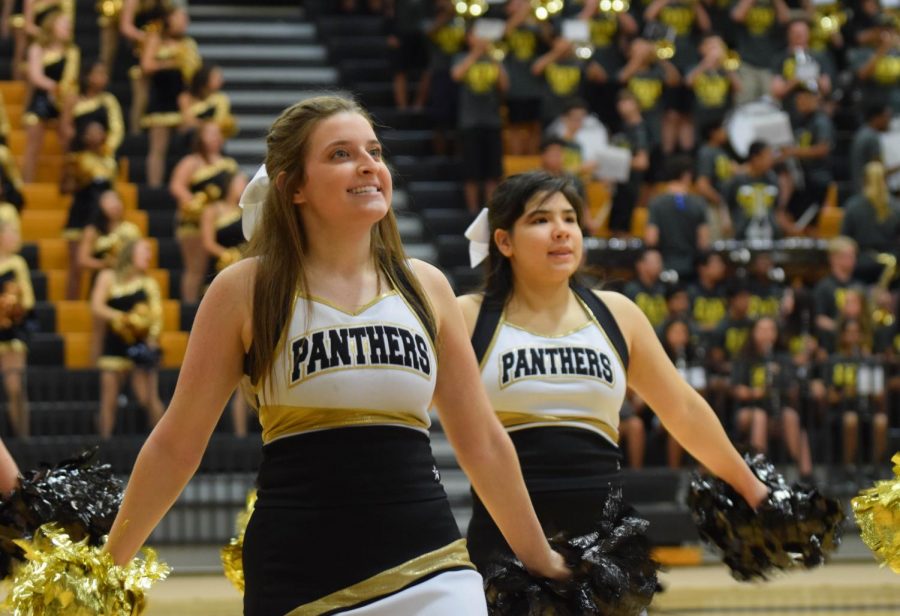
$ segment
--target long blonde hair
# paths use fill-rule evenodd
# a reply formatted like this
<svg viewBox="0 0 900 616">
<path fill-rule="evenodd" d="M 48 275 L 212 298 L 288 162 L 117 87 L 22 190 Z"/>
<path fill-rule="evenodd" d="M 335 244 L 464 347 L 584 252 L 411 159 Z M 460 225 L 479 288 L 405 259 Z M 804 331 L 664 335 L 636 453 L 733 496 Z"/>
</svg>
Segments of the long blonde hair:
<svg viewBox="0 0 900 616">
<path fill-rule="evenodd" d="M 247 370 L 252 384 L 262 392 L 274 362 L 274 355 L 282 335 L 288 325 L 295 297 L 306 292 L 308 288 L 303 262 L 308 246 L 307 236 L 298 207 L 293 202 L 293 194 L 306 182 L 305 165 L 312 134 L 321 121 L 340 113 L 357 113 L 372 124 L 372 119 L 364 109 L 353 100 L 337 96 L 319 96 L 302 101 L 285 110 L 273 124 L 267 136 L 266 170 L 271 179 L 259 220 L 247 250 L 247 256 L 258 258 L 253 297 L 253 341 L 248 354 Z M 377 268 L 387 276 L 413 308 L 433 338 L 435 334 L 435 320 L 426 296 L 407 262 L 393 210 L 389 211 L 371 230 L 372 257 Z M 283 182 L 275 181 L 283 171 L 285 175 Z"/>
<path fill-rule="evenodd" d="M 875 210 L 878 222 L 884 222 L 889 215 L 889 195 L 885 175 L 885 170 L 883 164 L 878 161 L 873 161 L 865 164 L 864 171 L 863 194 L 869 201 Z"/>
</svg>

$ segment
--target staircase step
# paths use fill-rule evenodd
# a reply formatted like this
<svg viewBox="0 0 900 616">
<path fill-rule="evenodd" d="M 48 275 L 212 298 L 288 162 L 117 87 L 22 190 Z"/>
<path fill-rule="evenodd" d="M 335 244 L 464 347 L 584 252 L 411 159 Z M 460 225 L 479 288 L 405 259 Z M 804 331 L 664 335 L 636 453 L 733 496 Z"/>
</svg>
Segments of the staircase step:
<svg viewBox="0 0 900 616">
<path fill-rule="evenodd" d="M 242 23 L 257 20 L 292 20 L 296 21 L 301 17 L 297 7 L 248 6 L 244 3 L 237 5 L 198 5 L 193 0 L 189 6 L 189 12 L 192 22 L 192 31 L 197 22 L 206 21 L 220 22 L 224 20 L 238 20 Z"/>
<path fill-rule="evenodd" d="M 207 22 L 191 23 L 188 34 L 199 42 L 214 39 L 233 39 L 239 41 L 245 41 L 251 38 L 267 39 L 271 41 L 279 39 L 295 44 L 315 41 L 315 28 L 312 24 L 300 22 L 296 23 L 273 23 L 267 22 L 255 23 L 250 21 L 237 23 L 219 22 Z"/>
<path fill-rule="evenodd" d="M 306 67 L 287 69 L 283 68 L 243 67 L 226 66 L 222 69 L 229 91 L 239 87 L 257 86 L 261 84 L 277 84 L 281 86 L 314 86 L 338 84 L 338 74 L 335 69 L 327 67 Z M 254 92 L 259 96 L 258 90 Z"/>
<path fill-rule="evenodd" d="M 251 46 L 234 44 L 202 44 L 198 47 L 203 60 L 224 66 L 249 63 L 268 66 L 287 64 L 294 66 L 299 62 L 324 64 L 328 61 L 325 48 L 319 45 L 294 45 L 289 47 L 281 45 L 255 45 Z"/>
</svg>

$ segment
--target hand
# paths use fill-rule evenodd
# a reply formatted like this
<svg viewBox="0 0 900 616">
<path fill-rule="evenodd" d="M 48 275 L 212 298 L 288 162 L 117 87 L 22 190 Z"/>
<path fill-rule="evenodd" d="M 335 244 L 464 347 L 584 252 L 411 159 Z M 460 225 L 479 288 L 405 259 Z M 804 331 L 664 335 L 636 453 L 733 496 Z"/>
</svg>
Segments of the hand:
<svg viewBox="0 0 900 616">
<path fill-rule="evenodd" d="M 527 567 L 530 572 L 537 576 L 558 581 L 566 581 L 572 576 L 572 572 L 566 563 L 562 555 L 550 549 L 547 561 L 542 567 Z"/>
<path fill-rule="evenodd" d="M 758 509 L 763 502 L 769 497 L 769 490 L 767 486 L 754 477 L 753 482 L 745 489 L 741 491 L 741 495 L 754 510 Z"/>
<path fill-rule="evenodd" d="M 399 38 L 393 35 L 387 36 L 387 47 L 394 49 L 399 48 L 400 44 Z"/>
</svg>

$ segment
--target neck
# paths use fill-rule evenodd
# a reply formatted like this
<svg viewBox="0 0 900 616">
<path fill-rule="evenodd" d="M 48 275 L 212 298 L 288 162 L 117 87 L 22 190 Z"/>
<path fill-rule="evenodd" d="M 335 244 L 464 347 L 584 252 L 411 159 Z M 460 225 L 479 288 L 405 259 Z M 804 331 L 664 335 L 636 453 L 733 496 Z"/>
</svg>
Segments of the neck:
<svg viewBox="0 0 900 616">
<path fill-rule="evenodd" d="M 307 225 L 307 249 L 303 257 L 305 261 L 304 269 L 313 274 L 346 279 L 358 278 L 360 274 L 368 272 L 373 265 L 371 250 L 371 227 L 349 228 L 344 227 L 331 229 L 319 228 L 314 225 Z"/>
<path fill-rule="evenodd" d="M 679 179 L 680 180 L 670 181 L 668 187 L 669 192 L 674 193 L 687 193 L 689 186 L 687 182 L 683 180 Z"/>
<path fill-rule="evenodd" d="M 522 278 L 516 276 L 513 290 L 509 302 L 510 304 L 519 307 L 524 307 L 530 311 L 547 313 L 562 316 L 567 309 L 571 294 L 568 280 L 549 282 L 523 280 Z"/>
</svg>

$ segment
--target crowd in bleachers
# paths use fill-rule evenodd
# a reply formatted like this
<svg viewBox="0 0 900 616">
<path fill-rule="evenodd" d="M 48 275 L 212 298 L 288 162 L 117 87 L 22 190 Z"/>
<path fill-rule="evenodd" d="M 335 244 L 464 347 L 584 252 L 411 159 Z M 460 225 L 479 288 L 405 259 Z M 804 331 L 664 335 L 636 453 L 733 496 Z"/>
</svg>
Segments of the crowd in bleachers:
<svg viewBox="0 0 900 616">
<path fill-rule="evenodd" d="M 813 461 L 884 466 L 889 437 L 900 425 L 900 387 L 896 260 L 900 252 L 900 208 L 893 192 L 892 153 L 881 144 L 900 102 L 900 42 L 896 12 L 874 0 L 826 3 L 778 0 L 639 0 L 621 3 L 569 0 L 560 14 L 539 20 L 530 1 L 516 0 L 486 5 L 484 18 L 463 18 L 457 3 L 443 0 L 346 0 L 334 9 L 347 14 L 384 15 L 396 107 L 429 113 L 435 128 L 435 152 L 461 156 L 466 208 L 476 213 L 503 176 L 537 167 L 571 176 L 585 200 L 583 224 L 587 236 L 642 239 L 644 247 L 623 290 L 647 313 L 674 362 L 710 400 L 736 438 L 757 450 L 768 450 L 771 441 L 808 476 Z M 660 431 L 639 400 L 631 397 L 622 417 L 622 434 L 632 467 L 644 464 L 647 438 Z M 830 240 L 814 265 L 783 271 L 772 241 L 793 236 Z M 757 136 L 735 144 L 738 121 L 761 111 L 787 114 L 781 141 Z M 610 179 L 599 144 L 628 149 L 628 177 Z M 752 260 L 733 259 L 720 240 L 748 240 Z M 681 465 L 682 452 L 670 441 L 666 462 Z M 482 19 L 502 20 L 500 31 L 478 25 Z"/>
<path fill-rule="evenodd" d="M 223 154 L 225 140 L 237 131 L 219 67 L 203 62 L 195 42 L 187 33 L 189 21 L 185 5 L 167 0 L 123 0 L 81 4 L 66 0 L 4 1 L 0 34 L 11 45 L 9 81 L 3 83 L 0 101 L 0 280 L 4 284 L 0 303 L 0 360 L 9 407 L 9 423 L 16 436 L 29 436 L 28 406 L 22 380 L 35 300 L 29 269 L 18 253 L 22 240 L 36 244 L 41 271 L 55 282 L 42 299 L 52 301 L 64 341 L 67 367 L 98 367 L 101 376 L 96 428 L 102 438 L 112 435 L 126 377 L 135 400 L 153 425 L 163 412 L 157 377 L 158 366 L 178 367 L 187 335 L 183 320 L 166 315 L 184 310 L 170 296 L 194 306 L 216 272 L 240 257 L 243 241 L 237 202 L 245 181 L 235 161 Z M 160 235 L 148 238 L 147 211 L 137 210 L 137 188 L 129 180 L 139 166 L 142 188 L 156 189 L 160 202 L 175 204 L 169 214 L 180 254 L 178 290 L 168 288 L 170 271 L 158 269 L 160 243 L 171 239 Z M 246 411 L 240 399 L 235 399 L 235 432 L 246 434 Z M 67 331 L 61 324 L 71 315 L 81 315 L 78 331 Z M 91 58 L 79 46 L 100 32 L 99 45 L 91 44 Z M 92 28 L 77 31 L 86 14 Z M 131 157 L 121 155 L 126 141 L 130 143 Z"/>
</svg>

